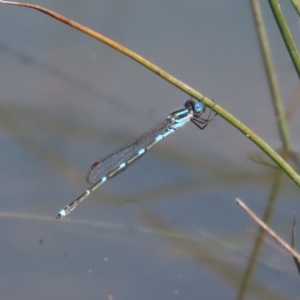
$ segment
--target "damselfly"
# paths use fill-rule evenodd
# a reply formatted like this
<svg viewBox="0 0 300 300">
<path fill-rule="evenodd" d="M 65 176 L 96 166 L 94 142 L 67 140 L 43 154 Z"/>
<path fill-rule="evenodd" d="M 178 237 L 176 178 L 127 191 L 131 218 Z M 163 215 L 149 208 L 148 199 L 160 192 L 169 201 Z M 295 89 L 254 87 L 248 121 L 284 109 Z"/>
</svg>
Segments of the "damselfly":
<svg viewBox="0 0 300 300">
<path fill-rule="evenodd" d="M 137 139 L 115 151 L 92 165 L 87 177 L 87 182 L 93 185 L 75 200 L 59 212 L 56 219 L 60 219 L 64 217 L 76 208 L 76 206 L 95 190 L 103 183 L 126 169 L 130 165 L 145 154 L 152 146 L 190 121 L 200 129 L 204 129 L 213 118 L 215 115 L 211 118 L 211 109 L 207 118 L 202 118 L 206 108 L 203 102 L 190 99 L 184 101 L 183 107 L 170 113 L 165 120 L 154 127 Z"/>
</svg>

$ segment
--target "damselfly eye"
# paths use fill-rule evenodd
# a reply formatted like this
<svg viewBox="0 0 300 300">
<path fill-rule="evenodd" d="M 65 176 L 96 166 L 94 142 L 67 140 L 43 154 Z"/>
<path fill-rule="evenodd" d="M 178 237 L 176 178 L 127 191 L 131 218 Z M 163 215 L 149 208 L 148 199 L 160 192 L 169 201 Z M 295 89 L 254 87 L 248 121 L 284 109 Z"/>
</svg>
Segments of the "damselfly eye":
<svg viewBox="0 0 300 300">
<path fill-rule="evenodd" d="M 199 112 L 203 111 L 204 107 L 203 103 L 198 101 L 198 102 L 195 103 L 193 109 L 195 112 Z"/>
</svg>

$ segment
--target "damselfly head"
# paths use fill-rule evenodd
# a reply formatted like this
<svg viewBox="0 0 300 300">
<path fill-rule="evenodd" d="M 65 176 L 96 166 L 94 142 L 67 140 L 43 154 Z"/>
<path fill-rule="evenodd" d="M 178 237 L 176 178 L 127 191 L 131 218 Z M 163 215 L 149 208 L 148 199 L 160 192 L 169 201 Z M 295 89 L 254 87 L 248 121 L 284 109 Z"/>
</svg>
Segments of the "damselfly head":
<svg viewBox="0 0 300 300">
<path fill-rule="evenodd" d="M 199 113 L 205 110 L 205 105 L 200 101 L 199 101 L 192 99 L 185 99 L 184 102 L 184 107 L 185 107 L 191 110 L 195 113 Z"/>
</svg>

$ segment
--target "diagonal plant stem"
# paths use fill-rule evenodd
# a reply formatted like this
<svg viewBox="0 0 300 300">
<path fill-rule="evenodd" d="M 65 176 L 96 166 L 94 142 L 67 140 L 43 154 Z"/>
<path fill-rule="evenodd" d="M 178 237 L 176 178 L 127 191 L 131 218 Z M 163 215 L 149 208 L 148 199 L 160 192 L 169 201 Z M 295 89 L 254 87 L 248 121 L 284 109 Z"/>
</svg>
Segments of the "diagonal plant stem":
<svg viewBox="0 0 300 300">
<path fill-rule="evenodd" d="M 146 59 L 127 48 L 96 32 L 91 29 L 69 19 L 57 13 L 39 6 L 27 3 L 4 1 L 0 0 L 0 3 L 25 7 L 37 10 L 50 16 L 84 33 L 92 37 L 118 51 L 134 60 L 158 75 L 170 83 L 196 99 L 202 102 L 207 106 L 213 110 L 245 135 L 263 151 L 300 187 L 300 177 L 293 169 L 290 165 L 286 163 L 284 159 L 280 156 L 265 142 L 256 134 L 245 125 L 224 109 L 208 98 L 203 96 L 202 94 L 186 84 L 182 82 Z"/>
<path fill-rule="evenodd" d="M 299 16 L 300 14 L 300 5 L 299 0 L 290 0 L 290 1 L 296 10 L 298 14 Z"/>
<path fill-rule="evenodd" d="M 295 258 L 296 258 L 299 263 L 300 260 L 300 254 L 296 251 L 289 245 L 277 235 L 278 234 L 274 231 L 266 224 L 255 214 L 239 199 L 236 199 L 237 204 L 242 207 L 249 216 L 264 230 L 277 242 L 282 246 L 284 250 L 285 250 Z"/>
<path fill-rule="evenodd" d="M 274 65 L 272 59 L 271 51 L 270 48 L 260 7 L 258 0 L 251 0 L 251 5 L 258 35 L 261 50 L 266 74 L 268 81 L 273 103 L 276 118 L 280 136 L 283 145 L 283 149 L 288 153 L 292 150 L 289 133 L 285 115 L 279 92 Z"/>
<path fill-rule="evenodd" d="M 295 42 L 288 27 L 285 19 L 280 7 L 279 1 L 277 0 L 269 0 L 269 3 L 276 21 L 282 36 L 291 58 L 295 68 L 298 75 L 299 78 L 300 76 L 300 58 L 298 50 Z"/>
</svg>

